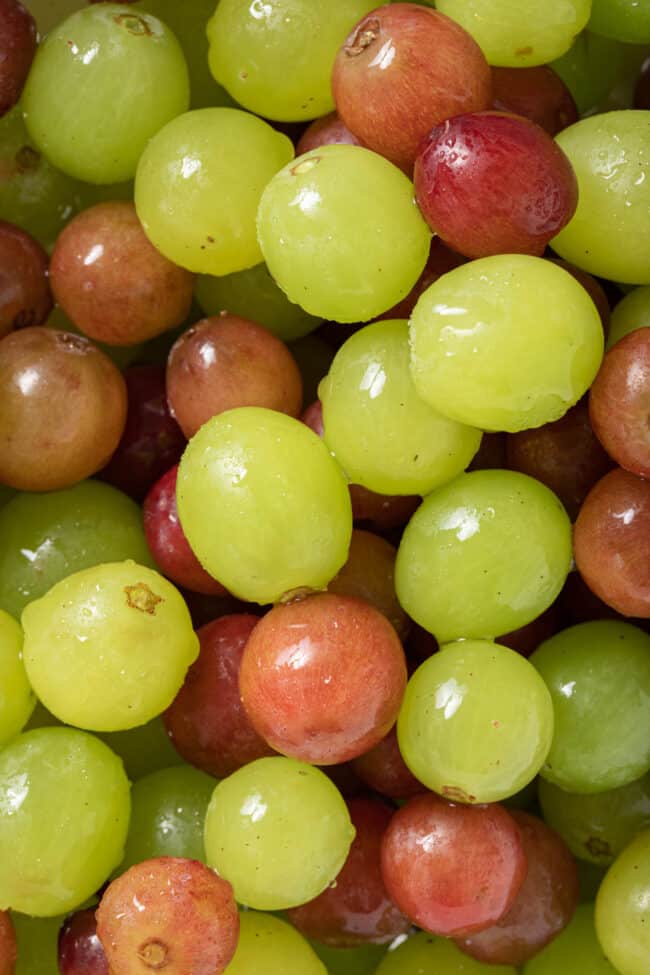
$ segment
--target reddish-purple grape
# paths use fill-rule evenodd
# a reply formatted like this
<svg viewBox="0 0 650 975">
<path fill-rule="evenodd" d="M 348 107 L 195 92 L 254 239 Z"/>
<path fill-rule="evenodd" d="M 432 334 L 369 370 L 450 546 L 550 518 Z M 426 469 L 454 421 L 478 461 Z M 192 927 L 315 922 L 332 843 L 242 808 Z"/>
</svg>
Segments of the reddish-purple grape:
<svg viewBox="0 0 650 975">
<path fill-rule="evenodd" d="M 37 32 L 35 20 L 19 0 L 0 0 L 0 116 L 4 115 L 18 101 L 28 74 L 37 47 Z"/>
<path fill-rule="evenodd" d="M 48 279 L 48 256 L 40 244 L 24 231 L 10 223 L 0 220 L 0 337 L 14 329 L 44 324 L 52 308 L 52 299 Z"/>
<path fill-rule="evenodd" d="M 97 922 L 94 908 L 79 911 L 66 919 L 59 933 L 58 948 L 58 961 L 60 975 L 109 975 L 108 962 L 101 942 L 97 934 Z"/>
</svg>

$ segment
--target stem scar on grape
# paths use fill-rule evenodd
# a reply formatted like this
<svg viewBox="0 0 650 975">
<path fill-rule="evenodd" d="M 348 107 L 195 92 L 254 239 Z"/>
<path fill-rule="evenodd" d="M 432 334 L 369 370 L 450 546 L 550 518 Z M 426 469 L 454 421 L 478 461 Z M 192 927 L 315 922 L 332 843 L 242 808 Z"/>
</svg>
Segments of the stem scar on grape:
<svg viewBox="0 0 650 975">
<path fill-rule="evenodd" d="M 127 604 L 130 608 L 134 608 L 150 615 L 155 615 L 157 605 L 163 601 L 163 598 L 154 593 L 146 583 L 138 583 L 132 586 L 128 586 L 124 587 Z"/>
<path fill-rule="evenodd" d="M 297 163 L 290 171 L 292 175 L 296 176 L 305 174 L 312 170 L 321 160 L 321 156 L 313 156 Z"/>
<path fill-rule="evenodd" d="M 462 788 L 454 786 L 443 786 L 442 791 L 443 796 L 451 801 L 456 801 L 466 803 L 472 803 L 476 801 L 476 796 L 466 793 Z"/>
<path fill-rule="evenodd" d="M 153 33 L 148 23 L 143 18 L 130 14 L 122 13 L 115 16 L 114 20 L 118 25 L 123 26 L 130 33 L 136 36 L 144 36 L 142 35 L 152 36 Z"/>
<path fill-rule="evenodd" d="M 166 945 L 157 939 L 153 939 L 142 944 L 138 950 L 138 956 L 145 966 L 152 970 L 160 970 L 167 966 L 168 954 L 168 950 Z"/>
<path fill-rule="evenodd" d="M 352 57 L 356 57 L 365 51 L 379 36 L 381 27 L 380 22 L 377 18 L 372 18 L 364 23 L 356 32 L 344 49 L 347 56 Z"/>
</svg>

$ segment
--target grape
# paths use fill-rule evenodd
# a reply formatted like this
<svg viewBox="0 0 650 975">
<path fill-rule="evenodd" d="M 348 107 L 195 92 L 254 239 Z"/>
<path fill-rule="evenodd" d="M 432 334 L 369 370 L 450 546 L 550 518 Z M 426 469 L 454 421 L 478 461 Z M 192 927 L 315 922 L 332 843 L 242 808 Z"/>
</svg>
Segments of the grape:
<svg viewBox="0 0 650 975">
<path fill-rule="evenodd" d="M 259 0 L 244 5 L 237 0 L 221 0 L 208 26 L 209 62 L 213 75 L 240 104 L 251 111 L 271 119 L 290 121 L 309 120 L 325 114 L 334 107 L 330 85 L 331 66 L 337 50 L 354 24 L 377 4 L 377 0 L 275 0 L 272 4 Z"/>
<path fill-rule="evenodd" d="M 387 946 L 366 945 L 350 949 L 334 948 L 312 941 L 312 947 L 325 966 L 329 975 L 374 975 L 378 964 L 386 954 Z M 277 975 L 284 975 L 283 971 Z"/>
<path fill-rule="evenodd" d="M 41 246 L 29 235 L 12 224 L 0 220 L 0 337 L 12 330 L 34 325 L 40 325 L 47 319 L 52 307 L 52 298 L 48 281 L 48 256 Z"/>
<path fill-rule="evenodd" d="M 567 85 L 576 101 L 579 112 L 582 117 L 612 109 L 629 108 L 632 104 L 634 87 L 647 54 L 647 46 L 624 44 L 584 30 L 576 39 L 569 51 L 550 65 Z"/>
<path fill-rule="evenodd" d="M 50 162 L 73 177 L 92 183 L 109 184 L 130 179 L 134 176 L 139 158 L 148 141 L 162 126 L 187 109 L 189 102 L 189 83 L 186 63 L 177 40 L 163 23 L 150 15 L 135 11 L 127 5 L 102 3 L 77 11 L 51 32 L 39 47 L 22 99 L 25 121 L 31 137 Z"/>
<path fill-rule="evenodd" d="M 486 965 L 461 953 L 452 941 L 441 938 L 435 938 L 423 931 L 407 940 L 385 956 L 376 971 L 376 975 L 423 975 L 430 972 L 436 975 L 516 975 L 516 970 L 509 966 Z"/>
<path fill-rule="evenodd" d="M 330 145 L 311 151 L 285 167 L 270 181 L 262 195 L 257 220 L 259 242 L 269 270 L 287 296 L 311 314 L 341 322 L 365 321 L 387 310 L 407 295 L 425 266 L 429 249 L 430 233 L 415 204 L 412 184 L 395 166 L 365 148 L 348 145 Z"/>
<path fill-rule="evenodd" d="M 5 612 L 0 609 L 0 748 L 17 735 L 25 725 L 33 711 L 36 701 L 27 677 L 22 657 L 23 635 L 19 624 Z"/>
<path fill-rule="evenodd" d="M 551 67 L 543 66 L 520 68 L 497 67 L 492 69 L 493 94 L 492 107 L 497 110 L 516 114 L 527 118 L 541 126 L 552 136 L 578 120 L 578 111 L 572 95 L 565 83 Z"/>
<path fill-rule="evenodd" d="M 421 665 L 409 682 L 398 721 L 398 738 L 401 752 L 408 767 L 427 787 L 452 800 L 473 803 L 494 802 L 515 794 L 534 778 L 548 756 L 553 734 L 553 709 L 549 693 L 531 664 L 513 650 L 485 641 L 467 640 L 448 645 Z"/>
<path fill-rule="evenodd" d="M 417 395 L 409 367 L 408 324 L 404 321 L 381 321 L 365 327 L 351 336 L 340 349 L 319 389 L 323 410 L 325 441 L 351 481 L 383 494 L 425 494 L 452 479 L 465 469 L 478 449 L 481 438 L 480 431 L 462 425 L 439 414 Z"/>
<path fill-rule="evenodd" d="M 610 868 L 599 890 L 596 902 L 595 921 L 597 935 L 603 950 L 620 975 L 645 975 L 650 949 L 650 829 L 638 835 L 625 849 Z"/>
<path fill-rule="evenodd" d="M 650 181 L 645 177 L 650 164 L 650 123 L 647 112 L 631 110 L 612 112 L 581 120 L 558 135 L 557 142 L 569 158 L 578 179 L 579 197 L 576 213 L 569 223 L 552 242 L 553 249 L 562 257 L 581 268 L 599 276 L 629 284 L 650 284 L 650 226 L 645 218 L 650 202 Z"/>
<path fill-rule="evenodd" d="M 225 275 L 252 267 L 263 259 L 255 234 L 255 215 L 263 189 L 274 174 L 293 157 L 293 148 L 289 139 L 258 118 L 236 109 L 224 108 L 208 108 L 184 114 L 173 120 L 152 138 L 139 160 L 135 186 L 135 201 L 138 215 L 150 240 L 163 255 L 182 267 L 205 274 Z"/>
<path fill-rule="evenodd" d="M 175 750 L 166 732 L 162 718 L 157 717 L 145 724 L 130 730 L 105 733 L 98 735 L 123 761 L 129 779 L 134 781 L 152 773 L 172 766 L 182 764 L 182 760 Z"/>
<path fill-rule="evenodd" d="M 159 574 L 130 560 L 97 566 L 74 573 L 52 587 L 46 595 L 26 606 L 22 617 L 25 634 L 24 656 L 27 672 L 36 693 L 50 711 L 64 722 L 97 731 L 118 731 L 144 724 L 170 704 L 182 683 L 186 670 L 198 654 L 198 644 L 186 605 L 177 590 Z"/>
<path fill-rule="evenodd" d="M 0 905 L 37 916 L 51 916 L 75 909 L 103 883 L 121 858 L 128 825 L 130 807 L 129 784 L 120 761 L 109 748 L 93 736 L 71 728 L 45 728 L 30 731 L 16 738 L 0 752 L 0 807 L 3 817 L 0 833 Z"/>
<path fill-rule="evenodd" d="M 96 932 L 96 923 L 95 912 L 93 908 L 78 911 L 65 921 L 59 933 L 58 952 L 59 972 L 63 975 L 110 975 L 104 950 Z"/>
<path fill-rule="evenodd" d="M 371 789 L 376 792 L 394 799 L 406 799 L 425 791 L 425 787 L 412 774 L 403 760 L 398 744 L 396 727 L 395 726 L 379 744 L 352 762 L 351 766 L 356 775 Z"/>
<path fill-rule="evenodd" d="M 637 329 L 650 327 L 650 287 L 640 287 L 633 290 L 619 301 L 611 314 L 611 325 L 607 342 L 607 348 L 609 349 L 629 333 Z"/>
<path fill-rule="evenodd" d="M 111 486 L 89 480 L 69 488 L 40 495 L 18 494 L 0 512 L 0 606 L 18 619 L 27 603 L 44 595 L 53 585 L 74 572 L 105 562 L 130 558 L 144 565 L 154 567 L 144 536 L 141 514 L 136 504 Z"/>
<path fill-rule="evenodd" d="M 499 255 L 470 262 L 449 272 L 428 288 L 419 299 L 411 320 L 411 365 L 417 393 L 433 407 L 445 415 L 482 429 L 514 432 L 558 419 L 586 392 L 600 365 L 604 342 L 600 318 L 588 294 L 565 270 L 537 257 L 522 255 Z M 552 304 L 547 299 L 548 293 L 555 295 Z"/>
<path fill-rule="evenodd" d="M 46 918 L 36 918 L 13 912 L 12 918 L 16 931 L 18 943 L 18 956 L 16 968 L 12 975 L 57 975 L 57 944 L 60 927 L 65 918 L 60 917 Z"/>
<path fill-rule="evenodd" d="M 182 527 L 200 563 L 234 595 L 264 604 L 278 600 L 286 593 L 299 588 L 324 588 L 345 562 L 352 529 L 351 505 L 345 479 L 321 440 L 299 421 L 273 411 L 253 407 L 229 411 L 209 420 L 193 438 L 181 460 L 177 483 L 177 501 Z"/>
<path fill-rule="evenodd" d="M 567 928 L 536 957 L 527 963 L 524 969 L 524 975 L 558 975 L 566 973 L 580 973 L 580 975 L 620 975 L 606 958 L 596 936 L 593 917 L 594 911 L 593 904 L 582 904 L 579 908 Z"/>
<path fill-rule="evenodd" d="M 17 102 L 28 74 L 37 44 L 37 32 L 35 20 L 18 0 L 4 0 L 0 6 L 0 116 L 4 115 Z"/>
<path fill-rule="evenodd" d="M 548 0 L 543 4 L 532 2 L 514 5 L 508 0 L 436 0 L 437 9 L 458 22 L 476 39 L 490 64 L 517 67 L 544 64 L 558 57 L 570 48 L 576 35 L 586 26 L 591 9 L 591 0 Z"/>
<path fill-rule="evenodd" d="M 408 524 L 399 547 L 395 572 L 396 592 L 404 610 L 442 643 L 463 637 L 490 638 L 531 622 L 553 602 L 562 588 L 571 564 L 571 532 L 569 520 L 557 497 L 543 485 L 523 474 L 500 470 L 486 470 L 467 473 L 429 495 Z"/>
<path fill-rule="evenodd" d="M 576 267 L 570 263 L 559 258 L 550 258 L 553 263 L 565 269 L 580 283 L 590 296 L 598 311 L 605 336 L 607 338 L 609 330 L 611 313 L 609 297 L 603 285 L 597 279 L 587 272 Z"/>
<path fill-rule="evenodd" d="M 335 111 L 312 122 L 303 133 L 296 146 L 296 152 L 298 156 L 324 145 L 335 144 L 363 145 L 360 141 L 347 127 Z"/>
<path fill-rule="evenodd" d="M 335 879 L 346 859 L 355 834 L 347 808 L 338 790 L 320 770 L 289 758 L 273 757 L 252 762 L 222 781 L 215 789 L 205 820 L 205 844 L 208 863 L 233 885 L 237 901 L 259 910 L 278 910 L 303 904 L 317 896 Z"/>
<path fill-rule="evenodd" d="M 306 940 L 289 924 L 275 916 L 252 911 L 245 911 L 240 914 L 240 931 L 238 945 L 234 956 L 227 969 L 227 975 L 258 975 L 262 972 L 267 975 L 327 975 L 325 968 Z"/>
<path fill-rule="evenodd" d="M 650 10 L 645 3 L 640 3 L 636 0 L 593 0 L 593 5 L 588 27 L 593 32 L 622 42 L 636 44 L 650 44 Z"/>
<path fill-rule="evenodd" d="M 650 767 L 650 636 L 626 622 L 601 620 L 571 627 L 557 634 L 541 646 L 530 659 L 551 691 L 555 715 L 555 732 L 550 752 L 541 773 L 543 777 L 568 791 L 583 793 L 603 792 L 623 786 L 643 776 Z"/>
<path fill-rule="evenodd" d="M 13 975 L 15 967 L 17 952 L 16 935 L 14 925 L 8 912 L 0 912 L 0 975 Z"/>
</svg>

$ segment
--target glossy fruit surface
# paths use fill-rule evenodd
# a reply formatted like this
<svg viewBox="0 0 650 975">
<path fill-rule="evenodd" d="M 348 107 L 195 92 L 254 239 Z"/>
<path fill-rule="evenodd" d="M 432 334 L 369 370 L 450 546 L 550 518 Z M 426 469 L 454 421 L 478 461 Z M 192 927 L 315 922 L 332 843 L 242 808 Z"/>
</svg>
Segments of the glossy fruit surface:
<svg viewBox="0 0 650 975">
<path fill-rule="evenodd" d="M 19 0 L 4 0 L 0 6 L 0 35 L 2 39 L 0 49 L 0 116 L 6 113 L 18 101 L 36 49 L 38 37 L 35 20 Z"/>
<path fill-rule="evenodd" d="M 424 932 L 419 932 L 398 946 L 384 957 L 376 971 L 376 975 L 420 975 L 424 972 L 435 972 L 441 975 L 515 975 L 516 970 L 510 966 L 499 966 L 487 965 L 463 954 L 450 939 L 436 938 Z"/>
<path fill-rule="evenodd" d="M 579 906 L 573 919 L 565 930 L 535 958 L 528 962 L 524 969 L 525 975 L 555 975 L 559 972 L 571 971 L 575 970 L 593 975 L 617 975 L 617 971 L 607 959 L 597 938 L 594 926 L 594 903 L 586 903 Z"/>
<path fill-rule="evenodd" d="M 12 224 L 0 220 L 0 337 L 13 329 L 43 324 L 52 308 L 52 298 L 48 281 L 48 258 L 46 252 L 29 234 Z"/>
<path fill-rule="evenodd" d="M 36 701 L 27 677 L 22 657 L 23 634 L 19 624 L 4 611 L 0 611 L 0 747 L 11 741 L 24 727 L 33 711 Z"/>
<path fill-rule="evenodd" d="M 59 934 L 58 959 L 61 975 L 109 975 L 108 964 L 103 947 L 96 933 L 97 925 L 94 908 L 78 911 L 66 920 Z"/>
<path fill-rule="evenodd" d="M 650 830 L 645 830 L 638 835 L 620 855 L 609 870 L 598 892 L 595 917 L 596 931 L 602 948 L 620 975 L 643 975 L 646 966 L 650 944 L 648 925 L 650 911 L 648 894 L 650 889 Z"/>
<path fill-rule="evenodd" d="M 289 924 L 274 915 L 249 910 L 240 912 L 240 928 L 238 945 L 234 956 L 227 969 L 229 975 L 252 975 L 256 972 L 264 971 L 266 975 L 283 975 L 290 972 L 296 975 L 327 975 L 325 968 L 308 942 Z"/>
<path fill-rule="evenodd" d="M 492 107 L 499 111 L 511 112 L 527 118 L 541 126 L 552 136 L 578 120 L 577 107 L 569 89 L 556 72 L 546 64 L 537 67 L 520 68 L 496 67 L 492 69 Z"/>
</svg>

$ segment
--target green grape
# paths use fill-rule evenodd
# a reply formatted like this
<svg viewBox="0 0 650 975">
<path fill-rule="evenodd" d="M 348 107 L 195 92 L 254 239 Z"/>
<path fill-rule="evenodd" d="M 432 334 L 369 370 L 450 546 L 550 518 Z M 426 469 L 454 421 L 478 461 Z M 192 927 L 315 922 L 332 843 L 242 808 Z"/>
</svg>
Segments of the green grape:
<svg viewBox="0 0 650 975">
<path fill-rule="evenodd" d="M 395 574 L 396 591 L 403 609 L 442 643 L 462 637 L 491 638 L 526 625 L 542 613 L 557 597 L 566 579 L 571 563 L 571 524 L 557 496 L 539 482 L 520 473 L 501 470 L 484 470 L 462 475 L 429 495 L 413 516 L 404 533 L 397 555 Z"/>
<path fill-rule="evenodd" d="M 316 118 L 333 110 L 334 104 L 330 83 L 332 65 L 337 52 L 356 23 L 385 0 L 254 0 L 248 4 L 237 0 L 220 0 L 208 27 L 210 69 L 216 79 L 243 106 L 255 113 L 271 119 L 286 121 L 302 121 Z"/>
<path fill-rule="evenodd" d="M 173 766 L 183 765 L 183 760 L 173 746 L 161 717 L 156 717 L 147 723 L 128 730 L 104 733 L 98 735 L 123 761 L 125 769 L 130 780 L 135 781 L 154 772 Z"/>
<path fill-rule="evenodd" d="M 63 916 L 47 918 L 35 918 L 19 913 L 12 913 L 12 919 L 16 933 L 18 952 L 17 962 L 14 975 L 58 975 L 58 938 L 60 929 L 65 919 Z"/>
<path fill-rule="evenodd" d="M 555 733 L 550 753 L 541 773 L 543 777 L 566 791 L 584 794 L 603 792 L 619 788 L 640 778 L 650 769 L 650 637 L 637 627 L 618 621 L 601 620 L 576 625 L 562 631 L 543 643 L 530 658 L 551 691 L 555 714 Z"/>
<path fill-rule="evenodd" d="M 569 224 L 552 240 L 552 247 L 562 258 L 595 275 L 628 284 L 650 284 L 650 223 L 647 218 L 650 202 L 650 114 L 646 111 L 628 111 L 611 112 L 584 119 L 559 133 L 556 140 L 571 162 L 578 180 L 579 196 L 577 209 Z"/>
<path fill-rule="evenodd" d="M 312 947 L 325 966 L 329 975 L 374 975 L 377 966 L 387 952 L 387 945 L 366 944 L 356 948 L 335 948 L 312 941 Z"/>
<path fill-rule="evenodd" d="M 442 414 L 481 429 L 515 432 L 559 419 L 587 391 L 597 372 L 603 355 L 603 330 L 595 305 L 583 287 L 565 269 L 540 258 L 523 255 L 499 255 L 470 262 L 442 276 L 420 296 L 411 318 L 411 365 L 417 393 Z"/>
<path fill-rule="evenodd" d="M 401 754 L 412 773 L 430 789 L 452 800 L 474 803 L 496 802 L 515 794 L 535 777 L 549 753 L 553 732 L 553 707 L 547 688 L 535 670 L 525 658 L 508 648 L 486 641 L 464 640 L 447 646 L 423 663 L 409 681 L 398 720 L 398 737 Z"/>
<path fill-rule="evenodd" d="M 102 3 L 86 7 L 71 15 L 48 35 L 38 49 L 23 95 L 22 104 L 27 128 L 34 142 L 52 164 L 73 177 L 93 183 L 116 183 L 134 177 L 138 160 L 149 139 L 170 120 L 187 109 L 189 104 L 189 83 L 187 67 L 180 45 L 170 30 L 158 19 L 142 12 L 136 12 L 127 4 Z"/>
<path fill-rule="evenodd" d="M 287 165 L 270 181 L 262 196 L 257 219 L 259 243 L 271 274 L 290 299 L 315 316 L 341 322 L 367 321 L 390 308 L 409 293 L 427 262 L 431 234 L 415 203 L 413 186 L 406 176 L 388 161 L 369 150 L 349 145 L 328 145 L 309 152 Z"/>
<path fill-rule="evenodd" d="M 565 929 L 546 947 L 535 957 L 524 966 L 524 975 L 620 975 L 606 958 L 596 936 L 594 925 L 594 904 L 582 904 L 578 908 L 573 918 Z"/>
<path fill-rule="evenodd" d="M 615 305 L 611 317 L 607 346 L 608 350 L 625 336 L 639 328 L 650 328 L 650 286 L 636 288 Z"/>
<path fill-rule="evenodd" d="M 163 128 L 149 143 L 140 160 L 136 174 L 135 201 L 138 215 L 149 238 L 159 251 L 178 265 L 203 274 L 224 275 L 250 268 L 263 259 L 256 237 L 255 218 L 262 191 L 273 175 L 293 157 L 293 147 L 288 137 L 272 129 L 267 123 L 245 112 L 228 108 L 206 108 L 181 115 Z"/>
<path fill-rule="evenodd" d="M 66 489 L 42 494 L 21 493 L 16 495 L 0 512 L 0 607 L 19 619 L 22 611 L 27 604 L 45 594 L 53 585 L 74 572 L 108 561 L 118 561 L 129 558 L 151 567 L 155 566 L 144 537 L 141 510 L 135 502 L 114 487 L 100 482 L 89 480 Z"/>
<path fill-rule="evenodd" d="M 437 938 L 423 931 L 404 941 L 396 948 L 389 950 L 376 970 L 376 975 L 516 975 L 515 969 L 509 966 L 488 965 L 478 961 L 462 953 L 451 940 L 444 938 Z M 587 975 L 586 971 L 580 975 Z"/>
<path fill-rule="evenodd" d="M 131 794 L 132 808 L 128 834 L 123 859 L 118 870 L 121 874 L 130 867 L 147 859 L 163 856 L 182 857 L 206 862 L 203 838 L 203 828 L 206 811 L 217 780 L 197 769 L 184 765 L 160 770 L 144 777 L 133 785 Z"/>
<path fill-rule="evenodd" d="M 318 335 L 308 335 L 291 343 L 290 350 L 299 368 L 303 383 L 303 400 L 306 406 L 314 402 L 318 397 L 318 389 L 320 382 L 328 372 L 334 356 L 334 349 Z"/>
<path fill-rule="evenodd" d="M 290 301 L 274 281 L 264 262 L 247 269 L 220 277 L 204 275 L 197 279 L 195 290 L 197 301 L 208 316 L 215 316 L 224 311 L 258 322 L 283 341 L 290 342 L 310 333 L 320 324 L 320 320 L 311 316 L 298 305 Z"/>
<path fill-rule="evenodd" d="M 622 42 L 635 44 L 650 43 L 650 6 L 646 0 L 593 0 L 592 11 L 588 26 L 591 31 Z"/>
<path fill-rule="evenodd" d="M 38 916 L 52 916 L 75 909 L 98 889 L 121 859 L 128 826 L 130 807 L 129 784 L 121 762 L 106 745 L 93 736 L 72 728 L 42 728 L 22 734 L 0 752 L 0 813 L 3 819 L 0 834 L 0 909 L 8 908 Z"/>
<path fill-rule="evenodd" d="M 279 910 L 303 904 L 317 896 L 335 879 L 346 859 L 355 834 L 344 800 L 332 781 L 318 768 L 280 756 L 254 761 L 225 779 L 215 788 L 205 821 L 205 846 L 208 864 L 233 885 L 237 901 L 259 910 Z"/>
<path fill-rule="evenodd" d="M 624 44 L 583 30 L 568 52 L 551 64 L 552 69 L 558 74 L 569 88 L 581 115 L 590 115 L 606 110 L 632 107 L 634 90 L 642 64 L 648 52 L 647 46 Z"/>
<path fill-rule="evenodd" d="M 23 5 L 32 12 L 37 21 L 38 29 L 41 37 L 48 33 L 51 29 L 79 8 L 79 0 L 27 0 Z"/>
<path fill-rule="evenodd" d="M 620 975 L 647 975 L 650 955 L 650 829 L 638 835 L 620 855 L 610 868 L 598 892 L 595 915 L 596 932 L 602 949 Z"/>
<path fill-rule="evenodd" d="M 198 654 L 199 645 L 185 601 L 175 587 L 156 572 L 130 560 L 100 565 L 74 573 L 53 586 L 46 595 L 28 605 L 21 616 L 25 633 L 24 656 L 27 674 L 38 697 L 54 715 L 69 724 L 97 731 L 125 730 L 147 722 L 170 705 L 181 686 L 188 668 Z"/>
<path fill-rule="evenodd" d="M 21 626 L 7 613 L 0 609 L 0 748 L 21 731 L 29 719 L 35 707 L 36 700 L 26 674 L 22 657 L 23 635 Z"/>
<path fill-rule="evenodd" d="M 238 944 L 234 957 L 225 970 L 224 975 L 292 975 L 327 975 L 326 969 L 306 939 L 288 923 L 272 915 L 253 911 L 242 911 L 240 915 L 240 927 Z"/>
<path fill-rule="evenodd" d="M 436 0 L 437 9 L 459 23 L 474 37 L 491 65 L 517 67 L 541 65 L 557 58 L 570 48 L 576 36 L 587 24 L 591 8 L 591 0 L 546 0 L 542 3 L 535 0 L 514 3 L 510 0 Z"/>
<path fill-rule="evenodd" d="M 571 851 L 576 857 L 604 866 L 608 866 L 640 830 L 650 828 L 650 773 L 641 778 L 617 789 L 590 795 L 568 793 L 550 782 L 540 779 L 538 787 L 538 794 L 545 821 L 560 834 Z"/>
<path fill-rule="evenodd" d="M 353 334 L 340 349 L 319 389 L 323 410 L 325 441 L 351 481 L 382 494 L 425 494 L 451 480 L 466 468 L 479 447 L 482 435 L 480 431 L 460 424 L 439 414 L 417 395 L 409 367 L 409 334 L 407 321 L 391 320 L 374 323 Z"/>
<path fill-rule="evenodd" d="M 204 567 L 236 597 L 264 604 L 277 601 L 287 592 L 305 587 L 322 590 L 346 561 L 352 530 L 351 505 L 346 480 L 321 439 L 300 421 L 268 409 L 247 407 L 228 411 L 209 420 L 191 440 L 180 462 L 177 484 L 177 500 L 180 519 L 190 545 Z"/>
</svg>

